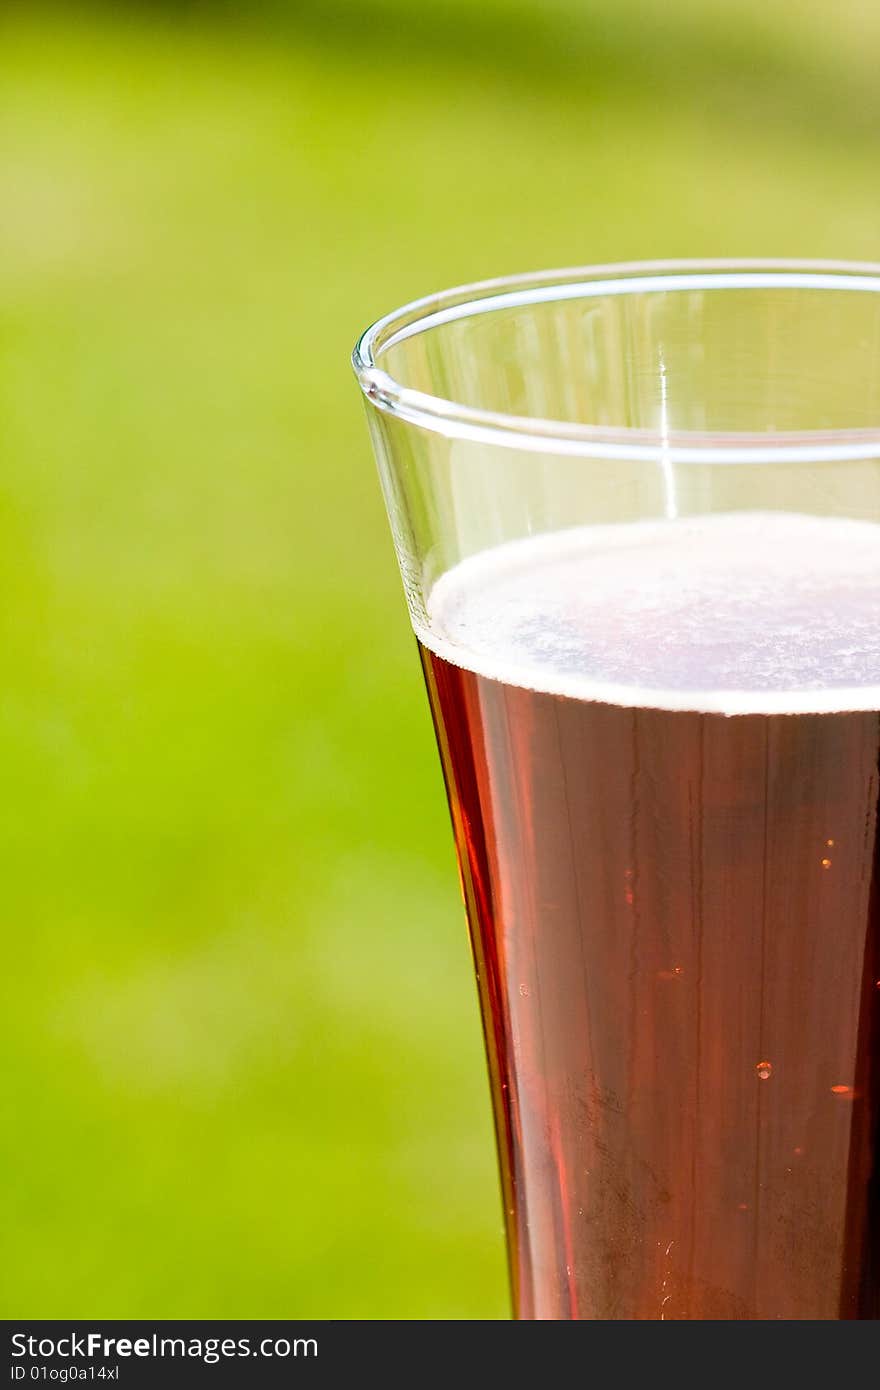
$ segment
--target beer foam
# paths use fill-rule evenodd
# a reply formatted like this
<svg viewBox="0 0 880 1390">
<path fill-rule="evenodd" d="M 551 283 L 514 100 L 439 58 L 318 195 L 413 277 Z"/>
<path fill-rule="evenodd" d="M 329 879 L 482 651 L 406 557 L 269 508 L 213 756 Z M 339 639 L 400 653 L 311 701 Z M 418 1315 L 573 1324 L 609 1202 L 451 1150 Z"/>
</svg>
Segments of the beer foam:
<svg viewBox="0 0 880 1390">
<path fill-rule="evenodd" d="M 623 705 L 735 714 L 880 710 L 880 524 L 787 513 L 741 512 L 655 522 L 569 529 L 513 541 L 464 560 L 437 580 L 427 600 L 428 625 L 417 624 L 419 640 L 444 659 L 495 680 L 553 694 Z"/>
</svg>

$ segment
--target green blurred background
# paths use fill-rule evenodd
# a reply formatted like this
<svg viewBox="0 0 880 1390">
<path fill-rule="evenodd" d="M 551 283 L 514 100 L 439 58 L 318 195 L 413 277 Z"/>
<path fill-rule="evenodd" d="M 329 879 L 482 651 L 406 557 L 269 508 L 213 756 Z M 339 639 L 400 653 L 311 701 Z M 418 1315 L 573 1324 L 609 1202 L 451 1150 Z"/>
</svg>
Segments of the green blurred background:
<svg viewBox="0 0 880 1390">
<path fill-rule="evenodd" d="M 4 917 L 2 1315 L 38 1317 L 502 1317 L 508 1315 L 500 1214 L 479 1030 L 440 774 L 348 352 L 360 327 L 410 297 L 486 275 L 605 260 L 703 255 L 880 256 L 878 8 L 871 0 L 642 0 L 349 0 L 168 4 L 6 6 L 0 26 L 0 471 L 2 891 Z"/>
</svg>

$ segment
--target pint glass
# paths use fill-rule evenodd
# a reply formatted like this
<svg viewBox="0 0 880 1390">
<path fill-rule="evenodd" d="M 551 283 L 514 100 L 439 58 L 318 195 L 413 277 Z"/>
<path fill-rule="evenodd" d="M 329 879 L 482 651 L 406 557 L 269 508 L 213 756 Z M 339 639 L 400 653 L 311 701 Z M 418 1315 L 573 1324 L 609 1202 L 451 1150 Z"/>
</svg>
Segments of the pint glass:
<svg viewBox="0 0 880 1390">
<path fill-rule="evenodd" d="M 611 266 L 484 283 L 414 303 L 366 331 L 354 354 L 442 758 L 474 956 L 491 1082 L 515 1311 L 520 1319 L 876 1319 L 880 1300 L 880 915 L 877 824 L 880 711 L 880 267 L 827 263 L 727 262 Z"/>
</svg>

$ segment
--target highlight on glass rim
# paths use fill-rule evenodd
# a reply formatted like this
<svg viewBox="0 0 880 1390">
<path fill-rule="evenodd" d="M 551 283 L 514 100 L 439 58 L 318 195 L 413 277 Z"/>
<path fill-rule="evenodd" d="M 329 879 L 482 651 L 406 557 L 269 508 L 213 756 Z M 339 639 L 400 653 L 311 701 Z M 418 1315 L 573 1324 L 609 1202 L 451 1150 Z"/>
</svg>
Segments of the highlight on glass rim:
<svg viewBox="0 0 880 1390">
<path fill-rule="evenodd" d="M 3 936 L 0 1295 L 11 1381 L 111 1379 L 128 1386 L 286 1383 L 304 1362 L 458 1374 L 476 1351 L 525 1375 L 547 1375 L 549 1349 L 519 1345 L 511 1321 L 832 1321 L 880 1319 L 880 876 L 880 183 L 877 172 L 879 6 L 815 0 L 200 0 L 35 0 L 0 12 L 0 734 Z"/>
<path fill-rule="evenodd" d="M 880 744 L 880 428 L 880 267 L 798 262 L 621 265 L 482 284 L 411 305 L 370 328 L 354 350 L 443 765 L 468 915 L 490 1073 L 515 1311 L 519 1318 L 629 1320 L 851 1319 L 877 1315 L 875 1141 L 880 1110 L 880 924 L 875 881 Z M 813 365 L 833 345 L 840 371 L 823 382 Z"/>
</svg>

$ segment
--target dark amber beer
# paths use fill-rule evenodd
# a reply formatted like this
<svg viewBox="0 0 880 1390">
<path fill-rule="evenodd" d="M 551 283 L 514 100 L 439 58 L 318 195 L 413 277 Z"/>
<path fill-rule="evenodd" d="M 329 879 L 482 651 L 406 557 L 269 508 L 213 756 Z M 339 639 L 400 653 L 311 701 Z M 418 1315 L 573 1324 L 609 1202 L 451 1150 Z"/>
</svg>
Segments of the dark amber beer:
<svg viewBox="0 0 880 1390">
<path fill-rule="evenodd" d="M 880 1100 L 880 917 L 876 877 L 880 682 L 880 528 L 869 523 L 780 514 L 734 514 L 702 519 L 566 531 L 502 545 L 459 564 L 435 585 L 418 635 L 447 784 L 475 957 L 490 1066 L 517 1311 L 520 1317 L 615 1319 L 844 1319 L 878 1317 L 880 1239 L 876 1150 Z"/>
</svg>

